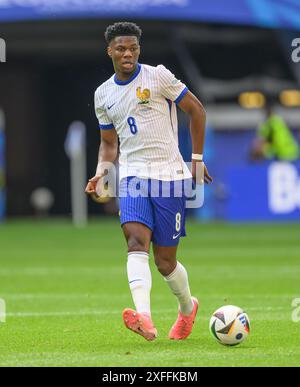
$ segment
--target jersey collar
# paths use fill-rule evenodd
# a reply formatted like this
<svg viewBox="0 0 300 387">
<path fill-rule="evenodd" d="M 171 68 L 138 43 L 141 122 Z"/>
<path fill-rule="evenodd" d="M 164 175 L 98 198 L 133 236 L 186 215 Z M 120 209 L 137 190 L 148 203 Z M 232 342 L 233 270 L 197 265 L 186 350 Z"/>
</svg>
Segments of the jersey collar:
<svg viewBox="0 0 300 387">
<path fill-rule="evenodd" d="M 119 80 L 118 81 L 116 73 L 114 76 L 114 82 L 118 85 L 126 85 L 133 81 L 138 75 L 140 72 L 141 68 L 141 64 L 139 63 L 137 63 L 137 68 L 133 74 L 128 80 L 124 81 Z"/>
</svg>

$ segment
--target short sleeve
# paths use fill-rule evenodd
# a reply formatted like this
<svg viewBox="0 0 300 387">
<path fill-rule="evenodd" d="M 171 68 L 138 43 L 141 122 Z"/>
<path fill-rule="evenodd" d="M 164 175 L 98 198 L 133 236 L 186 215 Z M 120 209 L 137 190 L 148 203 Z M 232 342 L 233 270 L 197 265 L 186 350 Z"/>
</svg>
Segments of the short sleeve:
<svg viewBox="0 0 300 387">
<path fill-rule="evenodd" d="M 188 89 L 184 83 L 183 83 L 175 77 L 173 73 L 169 71 L 166 67 L 162 65 L 158 65 L 157 67 L 159 80 L 161 89 L 161 92 L 163 96 L 173 101 L 177 104 L 179 103 L 188 91 Z"/>
<path fill-rule="evenodd" d="M 95 111 L 97 118 L 99 122 L 99 127 L 102 131 L 103 130 L 113 129 L 114 127 L 113 123 L 111 121 L 107 115 L 106 112 L 105 108 L 103 103 L 101 103 L 101 98 L 99 97 L 98 90 L 95 93 L 94 101 L 95 103 Z"/>
</svg>

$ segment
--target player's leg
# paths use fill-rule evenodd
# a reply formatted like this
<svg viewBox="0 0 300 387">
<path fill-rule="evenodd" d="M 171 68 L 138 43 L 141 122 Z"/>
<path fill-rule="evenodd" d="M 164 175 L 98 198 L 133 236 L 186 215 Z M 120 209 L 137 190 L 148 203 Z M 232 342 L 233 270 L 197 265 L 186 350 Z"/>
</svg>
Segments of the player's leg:
<svg viewBox="0 0 300 387">
<path fill-rule="evenodd" d="M 183 315 L 190 315 L 193 310 L 194 305 L 192 299 L 187 272 L 185 268 L 176 258 L 177 246 L 159 246 L 153 243 L 153 248 L 155 263 L 159 271 L 163 276 L 165 280 L 170 288 L 173 294 L 177 297 L 179 305 L 179 309 Z"/>
<path fill-rule="evenodd" d="M 154 215 L 155 225 L 152 238 L 155 263 L 159 271 L 163 276 L 171 290 L 178 300 L 179 306 L 179 313 L 178 318 L 168 336 L 173 339 L 185 339 L 191 332 L 193 324 L 197 311 L 198 305 L 198 301 L 194 298 L 191 295 L 187 271 L 183 265 L 177 261 L 177 247 L 181 236 L 185 236 L 185 197 L 158 197 L 152 199 Z"/>
<path fill-rule="evenodd" d="M 152 340 L 156 337 L 157 333 L 151 321 L 150 296 L 152 282 L 149 264 L 149 249 L 152 235 L 153 223 L 153 212 L 149 197 L 147 197 L 148 188 L 147 181 L 133 177 L 129 177 L 122 180 L 120 186 L 120 218 L 122 227 L 128 248 L 127 270 L 129 286 L 136 309 L 125 309 L 123 313 L 123 318 L 126 326 L 135 332 L 140 334 L 148 340 Z"/>
<path fill-rule="evenodd" d="M 123 319 L 127 328 L 141 335 L 149 341 L 154 340 L 157 336 L 157 331 L 153 324 L 151 319 L 150 298 L 151 287 L 152 285 L 151 273 L 149 265 L 149 250 L 152 234 L 152 230 L 143 224 L 136 222 L 129 222 L 122 225 L 128 248 L 127 270 L 129 285 L 136 310 L 126 308 L 123 312 Z"/>
<path fill-rule="evenodd" d="M 198 300 L 194 297 L 191 296 L 188 275 L 185 268 L 176 258 L 177 246 L 160 246 L 153 243 L 153 248 L 155 260 L 158 270 L 162 274 L 170 289 L 177 299 L 179 304 L 179 308 L 178 317 L 175 323 L 172 327 L 169 333 L 169 338 L 174 339 L 184 339 L 188 337 L 192 330 L 198 308 Z"/>
<path fill-rule="evenodd" d="M 150 308 L 150 294 L 152 283 L 151 274 L 149 264 L 149 251 L 152 234 L 152 230 L 143 224 L 136 222 L 130 222 L 123 225 L 122 227 L 127 243 L 128 248 L 127 271 L 129 285 L 133 299 L 137 312 L 146 313 L 150 316 L 151 315 Z"/>
</svg>

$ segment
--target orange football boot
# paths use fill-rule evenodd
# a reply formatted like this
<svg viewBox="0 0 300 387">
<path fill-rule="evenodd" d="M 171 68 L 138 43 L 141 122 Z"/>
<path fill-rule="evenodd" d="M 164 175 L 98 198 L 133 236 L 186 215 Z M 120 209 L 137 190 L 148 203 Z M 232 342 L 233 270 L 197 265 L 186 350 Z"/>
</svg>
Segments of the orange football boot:
<svg viewBox="0 0 300 387">
<path fill-rule="evenodd" d="M 134 310 L 128 308 L 123 311 L 123 320 L 127 328 L 140 335 L 144 337 L 146 340 L 151 341 L 155 340 L 157 336 L 157 329 L 155 328 L 149 315 L 145 313 L 139 313 Z"/>
<path fill-rule="evenodd" d="M 192 299 L 194 306 L 193 310 L 190 315 L 186 316 L 182 314 L 179 309 L 178 317 L 175 323 L 172 327 L 168 335 L 170 339 L 179 340 L 185 339 L 191 334 L 198 309 L 198 300 L 194 297 L 192 297 Z"/>
</svg>

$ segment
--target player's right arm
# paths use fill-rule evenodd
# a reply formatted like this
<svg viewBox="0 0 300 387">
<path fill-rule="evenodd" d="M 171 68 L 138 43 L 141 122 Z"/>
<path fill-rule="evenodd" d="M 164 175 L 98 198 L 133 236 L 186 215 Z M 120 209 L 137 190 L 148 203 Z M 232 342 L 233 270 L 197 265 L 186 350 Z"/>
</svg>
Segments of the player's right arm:
<svg viewBox="0 0 300 387">
<path fill-rule="evenodd" d="M 107 115 L 105 107 L 105 99 L 104 97 L 106 93 L 104 89 L 101 87 L 96 90 L 95 95 L 94 104 L 95 102 L 95 111 L 97 118 L 99 122 L 99 126 L 101 135 L 101 139 L 98 156 L 98 162 L 95 175 L 89 180 L 85 190 L 86 194 L 93 194 L 96 192 L 96 188 L 97 182 L 106 174 L 107 166 L 107 162 L 112 163 L 116 160 L 118 151 L 118 137 L 116 131 L 112 122 Z"/>
<path fill-rule="evenodd" d="M 95 175 L 91 178 L 89 180 L 85 190 L 86 193 L 89 194 L 95 193 L 98 180 L 102 178 L 106 174 L 107 162 L 112 163 L 116 160 L 118 152 L 118 139 L 117 134 L 114 128 L 107 130 L 101 130 L 101 141 L 99 149 L 98 158 L 98 162 L 96 171 Z"/>
</svg>

